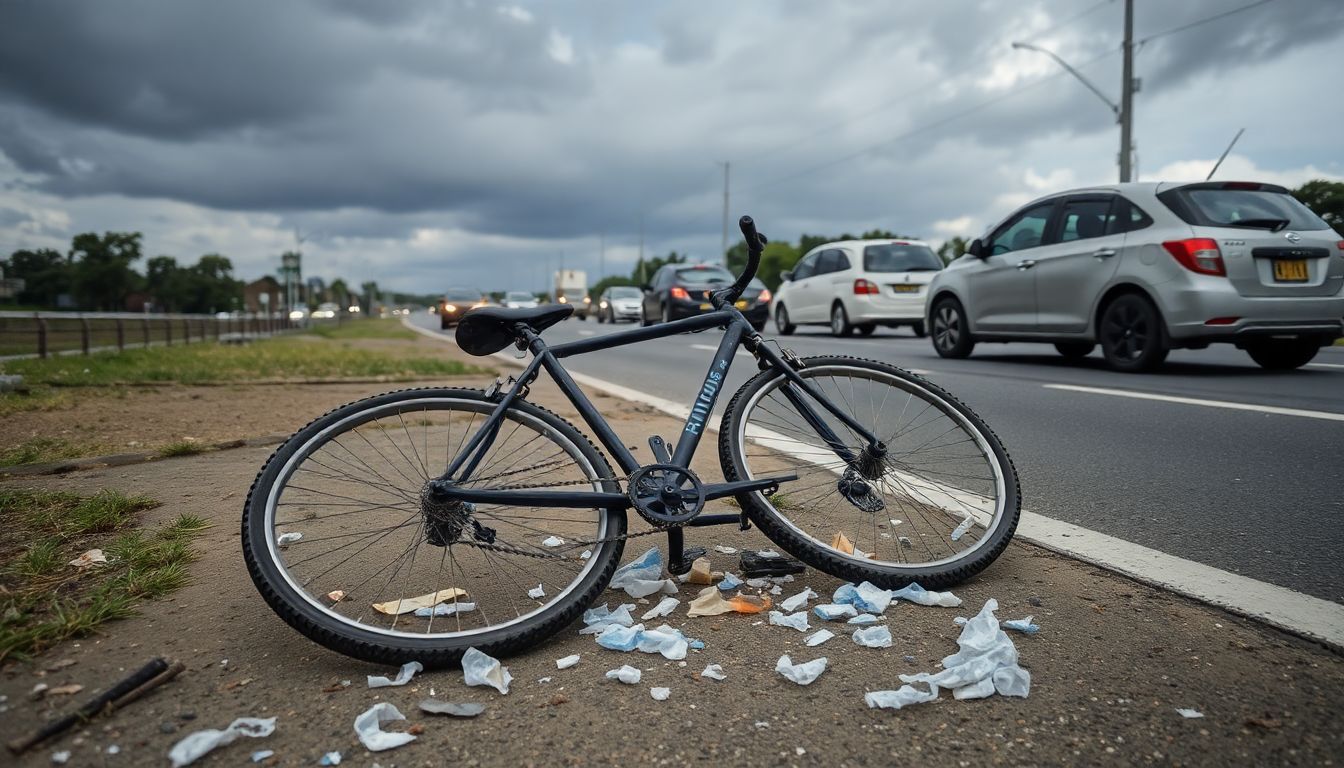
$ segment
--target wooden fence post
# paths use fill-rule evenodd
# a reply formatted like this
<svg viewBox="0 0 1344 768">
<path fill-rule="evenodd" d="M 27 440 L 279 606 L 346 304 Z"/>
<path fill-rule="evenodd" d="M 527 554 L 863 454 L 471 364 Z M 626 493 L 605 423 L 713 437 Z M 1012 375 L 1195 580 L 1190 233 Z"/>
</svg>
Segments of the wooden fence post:
<svg viewBox="0 0 1344 768">
<path fill-rule="evenodd" d="M 142 316 L 141 320 L 143 340 L 144 347 L 149 349 L 151 342 L 151 337 L 149 325 L 149 321 L 147 316 Z"/>
<path fill-rule="evenodd" d="M 83 355 L 88 356 L 90 353 L 90 326 L 87 318 L 81 315 L 80 322 L 81 348 Z"/>
<path fill-rule="evenodd" d="M 125 344 L 124 323 L 121 318 L 116 318 L 115 321 L 117 347 L 119 352 L 124 351 Z"/>
<path fill-rule="evenodd" d="M 46 358 L 48 355 L 48 341 L 47 324 L 45 319 L 37 314 L 36 318 L 38 333 L 38 350 L 40 358 Z"/>
</svg>

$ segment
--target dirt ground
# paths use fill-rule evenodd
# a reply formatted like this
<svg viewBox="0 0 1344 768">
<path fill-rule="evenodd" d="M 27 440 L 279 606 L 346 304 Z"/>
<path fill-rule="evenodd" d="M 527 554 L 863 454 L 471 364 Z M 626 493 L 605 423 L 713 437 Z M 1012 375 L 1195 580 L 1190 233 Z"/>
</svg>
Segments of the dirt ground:
<svg viewBox="0 0 1344 768">
<path fill-rule="evenodd" d="M 1 739 L 6 741 L 64 713 L 158 654 L 185 661 L 188 671 L 154 695 L 18 758 L 17 765 L 49 765 L 53 751 L 71 750 L 70 765 L 165 764 L 168 747 L 191 730 L 225 727 L 236 716 L 278 717 L 276 734 L 261 740 L 242 739 L 202 759 L 201 765 L 244 764 L 253 749 L 274 749 L 269 765 L 314 765 L 326 751 L 341 751 L 349 765 L 682 765 L 889 765 L 913 761 L 937 765 L 1033 764 L 1333 764 L 1344 751 L 1344 665 L 1338 655 L 1285 634 L 1027 545 L 1014 544 L 987 572 L 953 590 L 966 601 L 960 610 L 902 604 L 887 611 L 896 644 L 887 650 L 861 648 L 842 635 L 817 648 L 804 648 L 801 633 L 748 616 L 687 618 L 685 602 L 665 621 L 706 643 L 682 664 L 654 655 L 608 652 L 572 626 L 540 646 L 505 661 L 515 678 L 508 695 L 464 685 L 460 671 L 424 672 L 405 687 L 369 690 L 363 676 L 394 672 L 330 653 L 294 632 L 267 608 L 248 578 L 239 546 L 238 523 L 247 488 L 271 449 L 256 447 L 5 483 L 89 492 L 105 487 L 150 494 L 164 503 L 145 515 L 152 526 L 189 511 L 216 523 L 196 541 L 202 553 L 190 585 L 131 619 L 106 625 L 99 635 L 67 643 L 32 661 L 0 669 Z M 936 670 L 942 657 L 956 651 L 954 616 L 972 614 L 991 596 L 999 601 L 1001 620 L 1035 614 L 1039 635 L 1011 635 L 1032 678 L 1030 698 L 956 701 L 946 691 L 938 701 L 898 711 L 867 709 L 863 692 L 900 687 L 897 674 Z M 341 402 L 388 388 L 378 385 L 210 390 L 199 413 L 266 414 L 266 418 L 157 427 L 204 438 L 214 429 L 258 425 L 253 434 L 287 431 Z M 410 721 L 388 728 L 424 727 L 417 741 L 392 751 L 372 754 L 359 745 L 352 728 L 354 717 L 378 701 L 391 701 Z M 647 408 L 596 395 L 593 399 L 639 457 L 647 456 L 646 435 L 676 436 L 680 424 Z M 728 527 L 692 529 L 687 544 L 759 548 L 770 545 L 758 532 Z M 827 655 L 831 666 L 814 684 L 801 688 L 774 673 L 775 661 L 786 652 L 797 662 Z M 487 711 L 474 721 L 424 715 L 415 704 L 432 693 L 442 700 L 483 702 Z M 807 586 L 828 597 L 841 582 L 811 570 L 786 587 L 786 597 Z M 37 682 L 84 684 L 81 694 L 30 701 L 28 692 Z M 644 669 L 643 682 L 630 687 L 605 679 L 604 672 L 624 664 Z M 695 468 L 707 481 L 720 476 L 712 444 L 705 444 Z M 124 400 L 148 422 L 167 409 L 136 403 L 138 394 Z M 697 676 L 708 663 L 722 664 L 728 678 L 720 683 Z M 537 385 L 531 398 L 554 408 L 556 393 Z M 627 546 L 627 561 L 658 541 L 650 536 Z M 736 570 L 735 556 L 711 553 L 716 569 Z M 557 671 L 554 660 L 580 653 L 578 666 Z M 650 686 L 670 687 L 670 700 L 653 701 Z M 1205 717 L 1185 720 L 1175 709 L 1197 708 Z M 77 662 L 54 673 L 44 669 L 67 657 Z M 182 400 L 157 392 L 158 406 Z M 688 602 L 697 588 L 684 585 L 680 598 Z M 604 598 L 619 604 L 625 594 L 608 592 Z"/>
</svg>

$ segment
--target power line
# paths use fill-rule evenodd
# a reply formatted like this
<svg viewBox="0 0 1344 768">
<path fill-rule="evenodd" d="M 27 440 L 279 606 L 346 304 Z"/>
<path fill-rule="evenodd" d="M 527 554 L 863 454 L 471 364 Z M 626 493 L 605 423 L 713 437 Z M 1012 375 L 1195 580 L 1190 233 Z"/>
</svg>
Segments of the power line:
<svg viewBox="0 0 1344 768">
<path fill-rule="evenodd" d="M 1200 26 L 1260 6 L 1267 4 L 1275 0 L 1258 0 L 1233 9 L 1153 34 L 1136 41 L 1135 45 L 1141 45 L 1153 40 Z"/>
<path fill-rule="evenodd" d="M 1057 31 L 1067 26 L 1105 6 L 1115 1 L 1113 0 L 1103 0 L 1090 7 L 1053 25 L 1042 31 L 1033 34 L 1031 37 L 1023 38 L 1023 40 L 1028 41 L 1035 40 Z"/>
</svg>

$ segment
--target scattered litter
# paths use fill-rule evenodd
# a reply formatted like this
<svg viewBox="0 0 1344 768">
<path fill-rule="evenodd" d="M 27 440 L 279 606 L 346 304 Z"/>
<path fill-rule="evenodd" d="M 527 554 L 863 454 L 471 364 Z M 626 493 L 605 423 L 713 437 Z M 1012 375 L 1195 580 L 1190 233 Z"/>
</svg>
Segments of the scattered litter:
<svg viewBox="0 0 1344 768">
<path fill-rule="evenodd" d="M 689 643 L 689 648 L 696 650 L 702 650 L 706 647 L 703 641 L 696 639 L 692 639 Z"/>
<path fill-rule="evenodd" d="M 753 726 L 759 729 L 765 729 L 769 728 L 769 723 L 765 721 L 756 721 Z"/>
<path fill-rule="evenodd" d="M 431 698 L 420 701 L 419 707 L 422 711 L 432 714 L 441 714 L 456 717 L 463 717 L 468 718 L 477 716 L 485 710 L 485 706 L 478 703 L 465 702 L 461 703 L 455 702 L 445 702 Z"/>
<path fill-rule="evenodd" d="M 743 581 L 733 574 L 728 572 L 719 583 L 718 588 L 723 591 L 730 591 L 743 585 Z"/>
<path fill-rule="evenodd" d="M 250 757 L 251 761 L 255 763 L 261 762 L 269 758 L 275 754 L 273 750 L 259 750 L 253 752 Z"/>
<path fill-rule="evenodd" d="M 745 550 L 740 553 L 740 563 L 743 574 L 748 578 L 774 576 L 782 576 L 788 574 L 800 574 L 806 570 L 806 566 L 801 562 L 781 555 L 773 550 L 766 550 L 759 552 L 754 552 Z"/>
<path fill-rule="evenodd" d="M 802 611 L 787 615 L 784 614 L 779 611 L 770 611 L 769 616 L 769 625 L 789 627 L 797 630 L 804 633 L 810 629 L 807 619 L 807 613 Z"/>
<path fill-rule="evenodd" d="M 657 701 L 663 701 L 668 699 L 671 693 L 670 688 L 664 687 L 654 687 L 650 689 L 650 694 L 653 699 Z"/>
<path fill-rule="evenodd" d="M 281 547 L 285 547 L 302 539 L 303 534 L 299 532 L 288 532 L 277 536 L 277 545 Z"/>
<path fill-rule="evenodd" d="M 432 616 L 437 617 L 449 616 L 474 611 L 477 607 L 475 603 L 467 602 L 445 602 L 437 605 L 432 608 L 417 608 L 414 612 L 415 616 L 424 618 Z"/>
<path fill-rule="evenodd" d="M 319 766 L 336 766 L 340 764 L 342 760 L 342 754 L 338 751 L 332 751 L 324 754 L 319 762 Z"/>
<path fill-rule="evenodd" d="M 721 545 L 716 545 L 712 548 L 717 552 L 724 554 L 734 554 L 738 552 L 737 548 Z"/>
<path fill-rule="evenodd" d="M 721 681 L 727 678 L 720 664 L 708 664 L 701 673 L 701 678 L 708 678 Z"/>
<path fill-rule="evenodd" d="M 889 627 L 882 625 L 856 630 L 851 637 L 856 645 L 872 648 L 890 648 L 893 642 Z"/>
<path fill-rule="evenodd" d="M 646 620 L 667 616 L 682 602 L 676 598 L 668 596 L 663 598 L 655 607 L 641 616 L 641 619 Z"/>
<path fill-rule="evenodd" d="M 60 765 L 67 763 L 71 755 L 71 751 L 65 750 L 63 751 L 59 751 L 52 753 L 51 758 L 52 763 Z"/>
<path fill-rule="evenodd" d="M 1187 708 L 1177 708 L 1176 710 L 1183 718 L 1190 719 L 1203 718 L 1204 714 L 1198 710 Z"/>
<path fill-rule="evenodd" d="M 913 545 L 910 539 L 904 536 L 900 536 L 898 539 L 899 543 L 905 548 L 912 548 Z"/>
<path fill-rule="evenodd" d="M 860 585 L 845 584 L 838 588 L 832 598 L 835 604 L 851 604 L 860 611 L 869 613 L 880 614 L 885 611 L 893 599 L 894 593 L 876 586 L 865 580 Z"/>
<path fill-rule="evenodd" d="M 581 559 L 586 560 L 591 558 L 592 554 L 591 550 L 585 550 L 580 556 Z"/>
<path fill-rule="evenodd" d="M 549 548 L 553 548 L 561 546 L 565 543 L 564 539 L 553 535 L 542 540 L 542 545 Z"/>
<path fill-rule="evenodd" d="M 88 550 L 69 562 L 69 565 L 79 568 L 83 568 L 98 564 L 106 564 L 108 561 L 106 556 L 101 549 L 94 549 Z"/>
<path fill-rule="evenodd" d="M 917 659 L 911 655 L 904 655 L 903 660 L 908 663 L 916 663 Z"/>
<path fill-rule="evenodd" d="M 327 598 L 333 602 L 338 602 L 344 599 L 346 595 L 346 592 L 342 590 L 333 590 L 327 594 Z"/>
<path fill-rule="evenodd" d="M 993 677 L 990 678 L 986 678 L 977 682 L 953 689 L 953 697 L 957 700 L 968 700 L 986 698 L 996 692 Z"/>
<path fill-rule="evenodd" d="M 814 681 L 825 671 L 828 661 L 827 657 L 823 657 L 801 664 L 794 665 L 787 654 L 780 657 L 775 668 L 785 678 L 800 685 L 807 685 Z"/>
<path fill-rule="evenodd" d="M 780 553 L 772 549 L 757 550 L 756 553 L 759 557 L 770 559 L 775 559 L 783 557 Z"/>
<path fill-rule="evenodd" d="M 898 526 L 902 524 L 902 520 L 898 519 L 890 519 L 889 521 L 892 526 Z"/>
<path fill-rule="evenodd" d="M 957 542 L 966 533 L 970 530 L 974 522 L 974 518 L 968 515 L 951 533 L 950 537 L 952 541 Z"/>
<path fill-rule="evenodd" d="M 826 629 L 821 629 L 816 632 L 804 638 L 805 645 L 810 647 L 819 645 L 836 636 L 834 633 Z"/>
<path fill-rule="evenodd" d="M 848 624 L 861 625 L 875 624 L 879 621 L 876 615 L 869 613 L 863 613 L 851 618 L 847 622 Z"/>
<path fill-rule="evenodd" d="M 756 589 L 764 589 L 772 583 L 767 578 L 762 577 L 748 579 L 745 583 L 748 587 Z"/>
<path fill-rule="evenodd" d="M 512 677 L 507 666 L 503 667 L 500 662 L 474 647 L 469 647 L 462 657 L 462 666 L 464 673 L 464 681 L 469 686 L 475 686 L 482 685 L 492 687 L 503 694 L 507 694 Z"/>
<path fill-rule="evenodd" d="M 409 733 L 389 732 L 381 730 L 380 723 L 407 719 L 395 706 L 388 702 L 379 702 L 360 714 L 354 721 L 354 729 L 361 743 L 370 751 L 381 751 L 402 746 L 416 739 L 415 735 Z M 468 654 L 476 649 L 468 649 Z"/>
<path fill-rule="evenodd" d="M 619 668 L 607 671 L 605 676 L 609 679 L 613 679 L 623 683 L 632 685 L 639 683 L 642 676 L 641 670 L 629 665 L 623 665 Z"/>
<path fill-rule="evenodd" d="M 768 597 L 758 597 L 739 594 L 726 600 L 719 589 L 711 586 L 701 591 L 695 599 L 690 602 L 688 616 L 693 617 L 718 615 L 731 612 L 746 613 L 758 613 L 769 609 L 773 605 Z"/>
<path fill-rule="evenodd" d="M 430 608 L 437 604 L 454 598 L 467 596 L 467 592 L 459 588 L 448 588 L 431 593 L 410 598 L 403 598 L 382 603 L 375 603 L 371 606 L 376 610 L 387 615 L 399 615 L 412 612 L 419 608 Z"/>
<path fill-rule="evenodd" d="M 404 685 L 411 680 L 414 675 L 424 669 L 423 665 L 417 661 L 404 663 L 394 680 L 383 676 L 367 676 L 367 684 L 369 688 L 374 688 Z"/>
<path fill-rule="evenodd" d="M 555 662 L 557 669 L 566 669 L 574 666 L 578 664 L 582 656 L 574 654 L 559 659 Z"/>
<path fill-rule="evenodd" d="M 527 594 L 530 599 L 541 599 L 546 596 L 543 585 L 539 584 L 534 589 L 529 590 Z"/>
<path fill-rule="evenodd" d="M 950 592 L 940 592 L 924 590 L 918 583 L 913 583 L 899 590 L 891 592 L 892 597 L 927 606 L 950 607 L 959 607 L 963 601 Z"/>
<path fill-rule="evenodd" d="M 769 589 L 769 593 L 776 596 L 781 595 L 783 591 L 781 586 L 775 585 Z"/>
<path fill-rule="evenodd" d="M 45 667 L 45 671 L 50 672 L 55 672 L 73 665 L 77 663 L 77 660 L 72 658 L 68 658 L 59 660 Z M 0 696 L 0 703 L 4 702 L 6 697 Z"/>
<path fill-rule="evenodd" d="M 115 755 L 120 753 L 120 747 L 114 744 L 108 746 L 105 751 L 108 755 Z"/>
<path fill-rule="evenodd" d="M 551 682 L 552 678 L 553 677 L 548 676 L 540 678 L 536 681 L 540 684 L 545 684 Z"/>
<path fill-rule="evenodd" d="M 847 604 L 832 604 L 823 604 L 813 607 L 813 613 L 819 618 L 829 621 L 833 621 L 842 618 L 857 616 L 857 611 L 853 605 Z"/>
<path fill-rule="evenodd" d="M 655 547 L 647 551 L 634 561 L 618 569 L 614 574 L 608 588 L 624 590 L 630 597 L 641 598 L 660 592 L 674 595 L 677 591 L 676 583 L 669 579 L 662 579 L 663 563 L 660 551 Z"/>
<path fill-rule="evenodd" d="M 936 699 L 938 695 L 938 688 L 931 685 L 929 691 L 921 691 L 908 683 L 897 690 L 872 691 L 865 694 L 865 701 L 870 708 L 888 708 L 899 709 L 914 704 L 930 702 Z"/>
<path fill-rule="evenodd" d="M 1009 620 L 1001 622 L 1001 626 L 1006 629 L 1010 629 L 1032 635 L 1038 633 L 1040 629 L 1039 625 L 1033 623 L 1034 616 L 1030 615 L 1023 619 Z"/>
<path fill-rule="evenodd" d="M 217 747 L 229 744 L 241 736 L 259 738 L 271 735 L 275 729 L 276 717 L 263 719 L 259 718 L 237 718 L 224 730 L 204 730 L 195 732 L 178 741 L 168 752 L 168 756 L 174 768 L 180 768 L 191 763 Z"/>
<path fill-rule="evenodd" d="M 597 634 L 603 631 L 608 625 L 616 625 L 628 627 L 635 622 L 630 612 L 636 606 L 632 604 L 622 604 L 613 612 L 606 603 L 597 608 L 585 610 L 582 620 L 586 626 L 578 634 Z"/>
<path fill-rule="evenodd" d="M 83 690 L 84 686 L 81 684 L 69 684 L 65 685 L 52 687 L 47 690 L 47 695 L 73 695 Z"/>
<path fill-rule="evenodd" d="M 46 693 L 50 686 L 46 683 L 40 682 L 35 684 L 28 694 L 28 697 L 33 700 L 39 699 Z"/>
<path fill-rule="evenodd" d="M 669 660 L 680 660 L 686 657 L 690 642 L 681 631 L 665 624 L 651 630 L 646 630 L 643 624 L 637 624 L 631 627 L 610 626 L 596 638 L 597 643 L 604 648 L 625 652 L 636 650 L 646 653 L 659 653 Z"/>
<path fill-rule="evenodd" d="M 855 545 L 847 538 L 843 532 L 837 532 L 833 538 L 830 545 L 832 549 L 851 555 L 855 553 Z"/>
<path fill-rule="evenodd" d="M 796 611 L 805 606 L 809 600 L 818 596 L 809 586 L 796 595 L 790 597 L 781 602 L 780 606 L 783 610 L 791 612 Z"/>
<path fill-rule="evenodd" d="M 712 568 L 710 560 L 706 557 L 701 557 L 694 560 L 690 571 L 687 575 L 686 581 L 693 584 L 702 585 L 713 584 Z"/>
</svg>

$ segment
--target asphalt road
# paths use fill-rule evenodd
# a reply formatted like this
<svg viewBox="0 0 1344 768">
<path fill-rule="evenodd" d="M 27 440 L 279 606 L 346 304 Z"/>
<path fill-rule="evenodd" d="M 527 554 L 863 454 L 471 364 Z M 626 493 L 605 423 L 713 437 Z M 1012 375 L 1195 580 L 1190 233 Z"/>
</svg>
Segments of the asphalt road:
<svg viewBox="0 0 1344 768">
<path fill-rule="evenodd" d="M 1325 349 L 1308 368 L 1286 373 L 1265 372 L 1231 346 L 1173 353 L 1162 371 L 1130 376 L 1107 371 L 1098 351 L 1082 361 L 1066 361 L 1045 344 L 981 344 L 968 360 L 944 360 L 907 330 L 880 330 L 870 338 L 835 339 L 820 327 L 776 338 L 800 355 L 844 354 L 888 361 L 921 373 L 973 407 L 1001 437 L 1017 465 L 1026 509 L 1194 561 L 1344 604 L 1344 421 L 1057 389 L 1048 385 L 1066 385 L 1344 415 L 1344 348 Z M 689 402 L 701 383 L 718 337 L 714 331 L 668 338 L 566 360 L 566 368 L 674 401 Z M 570 320 L 546 331 L 545 338 L 553 344 L 629 327 Z M 735 389 L 756 371 L 753 359 L 741 352 L 719 403 L 719 413 Z M 436 317 L 421 314 L 414 322 L 437 329 Z"/>
</svg>

